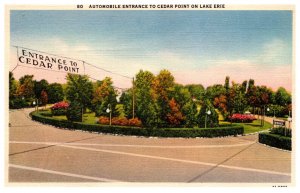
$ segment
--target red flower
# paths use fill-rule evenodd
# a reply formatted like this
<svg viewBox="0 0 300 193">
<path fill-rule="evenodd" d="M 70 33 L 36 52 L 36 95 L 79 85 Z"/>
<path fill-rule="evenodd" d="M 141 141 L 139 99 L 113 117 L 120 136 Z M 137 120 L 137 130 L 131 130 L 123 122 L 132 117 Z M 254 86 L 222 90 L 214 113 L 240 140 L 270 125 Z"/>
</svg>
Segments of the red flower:
<svg viewBox="0 0 300 193">
<path fill-rule="evenodd" d="M 230 117 L 228 118 L 233 122 L 251 122 L 257 119 L 252 115 L 246 114 L 234 114 Z"/>
<path fill-rule="evenodd" d="M 69 103 L 65 101 L 60 101 L 62 102 L 55 103 L 51 108 L 52 110 L 67 109 L 69 107 Z"/>
</svg>

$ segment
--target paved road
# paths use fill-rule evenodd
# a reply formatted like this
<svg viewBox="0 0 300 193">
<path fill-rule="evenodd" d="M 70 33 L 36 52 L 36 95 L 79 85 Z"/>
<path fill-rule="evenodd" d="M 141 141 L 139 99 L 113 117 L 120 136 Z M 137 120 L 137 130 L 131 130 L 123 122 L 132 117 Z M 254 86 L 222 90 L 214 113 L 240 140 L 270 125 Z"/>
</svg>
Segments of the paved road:
<svg viewBox="0 0 300 193">
<path fill-rule="evenodd" d="M 32 121 L 29 116 L 30 109 L 10 111 L 9 144 L 9 170 L 8 178 L 9 182 L 181 182 L 185 183 L 210 182 L 247 182 L 263 183 L 268 182 L 277 183 L 281 182 L 286 183 L 291 182 L 291 152 L 268 147 L 257 143 L 257 135 L 234 137 L 216 138 L 212 139 L 204 138 L 185 139 L 181 138 L 151 138 L 128 136 L 117 136 L 91 133 L 79 131 L 71 131 L 57 128 Z"/>
</svg>

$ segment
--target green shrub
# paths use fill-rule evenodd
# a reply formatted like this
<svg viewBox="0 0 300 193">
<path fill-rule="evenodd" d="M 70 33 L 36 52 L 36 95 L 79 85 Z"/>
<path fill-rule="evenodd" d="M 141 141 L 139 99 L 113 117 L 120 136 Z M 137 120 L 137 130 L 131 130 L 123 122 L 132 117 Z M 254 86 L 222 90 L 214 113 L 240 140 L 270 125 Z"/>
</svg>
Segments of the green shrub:
<svg viewBox="0 0 300 193">
<path fill-rule="evenodd" d="M 216 137 L 232 135 L 234 136 L 244 134 L 244 127 L 240 126 L 233 125 L 229 127 L 204 128 L 160 128 L 158 129 L 129 126 L 118 126 L 114 125 L 110 126 L 108 125 L 94 124 L 90 124 L 75 122 L 64 120 L 60 120 L 49 117 L 46 117 L 37 112 L 32 112 L 31 116 L 33 120 L 58 127 L 73 129 L 105 133 L 120 134 L 126 135 L 147 136 L 172 137 L 184 137 L 188 138 L 193 137 Z"/>
<path fill-rule="evenodd" d="M 270 132 L 271 134 L 275 134 L 288 137 L 292 137 L 292 130 L 288 128 L 282 127 L 274 127 L 276 128 L 272 128 Z"/>
<path fill-rule="evenodd" d="M 287 137 L 275 134 L 269 133 L 260 133 L 259 136 L 259 142 L 263 144 L 270 145 L 268 146 L 276 147 L 281 149 L 292 150 L 292 141 L 290 137 Z"/>
<path fill-rule="evenodd" d="M 18 109 L 22 108 L 29 107 L 28 102 L 27 104 L 26 100 L 24 100 L 21 98 L 16 98 L 14 99 L 10 99 L 9 102 L 9 108 L 12 109 Z"/>
<path fill-rule="evenodd" d="M 198 127 L 200 128 L 204 128 L 206 124 L 207 129 L 208 128 L 218 127 L 219 125 L 218 114 L 215 110 L 212 104 L 207 100 L 202 106 L 199 113 L 197 117 Z M 208 111 L 210 111 L 210 115 L 207 114 Z"/>
<path fill-rule="evenodd" d="M 67 110 L 66 115 L 66 116 L 69 121 L 73 121 L 82 122 L 82 107 L 78 101 L 75 100 L 71 102 Z"/>
</svg>

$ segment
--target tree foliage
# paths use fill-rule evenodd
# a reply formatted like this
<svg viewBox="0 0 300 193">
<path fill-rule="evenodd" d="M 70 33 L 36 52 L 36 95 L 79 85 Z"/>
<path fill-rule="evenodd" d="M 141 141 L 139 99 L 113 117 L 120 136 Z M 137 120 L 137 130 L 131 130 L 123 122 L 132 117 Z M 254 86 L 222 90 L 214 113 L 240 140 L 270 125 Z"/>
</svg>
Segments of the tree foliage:
<svg viewBox="0 0 300 193">
<path fill-rule="evenodd" d="M 69 74 L 68 73 L 67 78 L 66 98 L 70 101 L 70 106 L 78 105 L 85 110 L 85 108 L 90 107 L 91 105 L 91 101 L 93 93 L 93 86 L 91 80 L 90 82 L 88 78 L 86 75 Z M 75 110 L 80 108 L 74 107 L 74 111 Z"/>
<path fill-rule="evenodd" d="M 157 124 L 157 109 L 155 105 L 155 94 L 153 88 L 153 83 L 155 79 L 154 75 L 152 73 L 148 71 L 144 71 L 140 70 L 138 74 L 136 76 L 135 85 L 136 107 L 136 116 L 141 120 L 143 125 L 147 127 L 155 127 Z"/>
<path fill-rule="evenodd" d="M 180 107 L 176 102 L 174 98 L 172 98 L 169 102 L 170 111 L 167 115 L 167 119 L 170 127 L 176 127 L 180 125 L 181 125 L 185 118 L 182 114 L 180 110 Z"/>
<path fill-rule="evenodd" d="M 42 105 L 46 106 L 46 105 L 48 102 L 48 95 L 46 91 L 44 90 L 42 90 L 41 95 L 41 101 Z"/>
<path fill-rule="evenodd" d="M 56 103 L 64 100 L 64 93 L 62 85 L 58 83 L 53 83 L 49 85 L 47 89 L 48 97 L 48 102 L 51 103 Z"/>
<path fill-rule="evenodd" d="M 47 92 L 49 83 L 48 82 L 47 80 L 43 79 L 39 81 L 34 80 L 34 90 L 35 98 L 37 99 L 41 99 L 41 95 L 42 91 L 43 91 Z"/>
<path fill-rule="evenodd" d="M 106 116 L 107 114 L 106 110 L 108 109 L 106 108 L 110 108 L 113 117 L 120 115 L 116 109 L 117 101 L 116 96 L 117 98 L 117 94 L 114 88 L 113 87 L 113 83 L 111 79 L 112 78 L 107 77 L 102 80 L 103 81 L 98 81 L 98 86 L 94 92 L 93 95 L 92 104 L 92 108 L 95 112 L 97 117 L 98 116 Z"/>
<path fill-rule="evenodd" d="M 200 128 L 204 128 L 206 124 L 206 127 L 218 127 L 219 123 L 218 117 L 218 113 L 216 112 L 214 107 L 211 103 L 210 100 L 205 100 L 201 108 L 197 118 L 198 125 Z M 208 114 L 208 111 L 210 111 L 210 114 Z"/>
<path fill-rule="evenodd" d="M 19 79 L 19 87 L 17 88 L 17 92 L 16 94 L 20 97 L 25 97 L 25 100 L 27 100 L 34 97 L 35 96 L 34 89 L 34 84 L 33 75 L 25 75 Z"/>
</svg>

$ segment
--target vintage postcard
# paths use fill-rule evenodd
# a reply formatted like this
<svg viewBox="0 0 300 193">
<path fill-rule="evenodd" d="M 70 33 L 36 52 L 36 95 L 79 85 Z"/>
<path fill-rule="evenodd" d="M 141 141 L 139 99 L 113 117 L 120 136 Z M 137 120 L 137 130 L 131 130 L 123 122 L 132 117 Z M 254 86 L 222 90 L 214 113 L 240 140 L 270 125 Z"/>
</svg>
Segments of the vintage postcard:
<svg viewBox="0 0 300 193">
<path fill-rule="evenodd" d="M 167 184 L 183 186 L 242 186 L 293 187 L 295 183 L 295 136 L 294 105 L 295 9 L 294 5 L 249 5 L 211 4 L 100 4 L 49 5 L 6 5 L 6 61 L 5 65 L 8 85 L 6 89 L 7 103 L 7 134 L 6 181 L 9 186 L 29 184 L 57 185 L 62 183 L 73 185 L 82 184 L 111 185 L 158 185 Z"/>
</svg>

